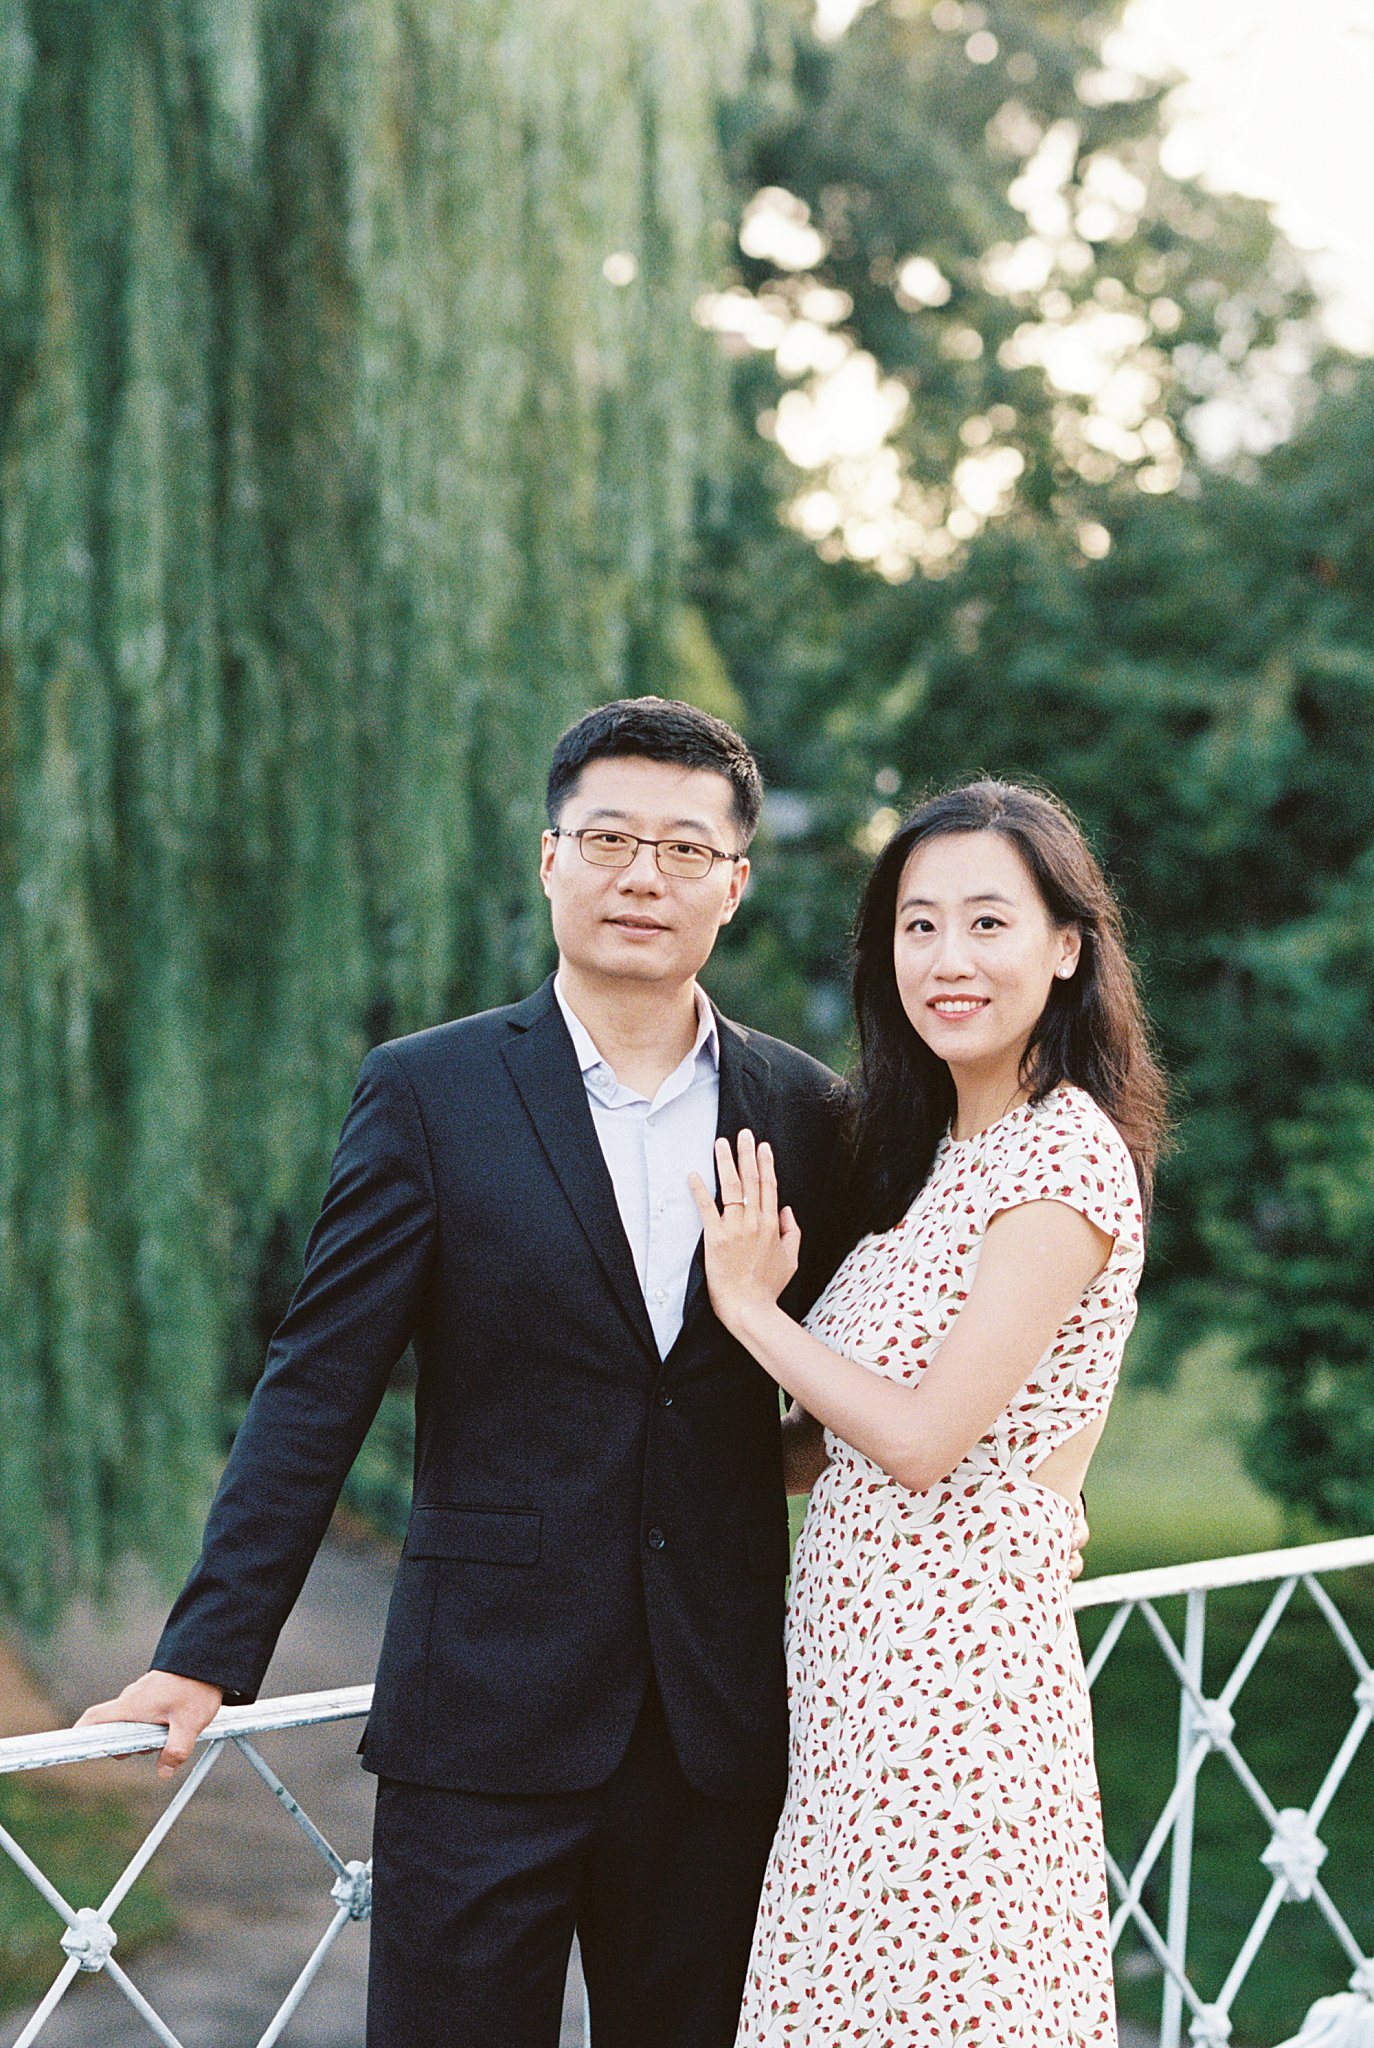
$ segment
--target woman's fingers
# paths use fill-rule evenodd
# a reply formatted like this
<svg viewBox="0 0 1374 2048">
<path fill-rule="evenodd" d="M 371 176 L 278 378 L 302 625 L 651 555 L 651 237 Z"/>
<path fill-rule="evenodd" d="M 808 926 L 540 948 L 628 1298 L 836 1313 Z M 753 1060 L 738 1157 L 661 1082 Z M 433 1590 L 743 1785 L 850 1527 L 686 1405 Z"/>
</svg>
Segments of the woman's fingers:
<svg viewBox="0 0 1374 2048">
<path fill-rule="evenodd" d="M 743 1198 L 747 1207 L 753 1215 L 757 1213 L 760 1196 L 759 1185 L 759 1174 L 756 1143 L 752 1131 L 746 1128 L 739 1131 L 736 1142 L 738 1168 Z"/>
<path fill-rule="evenodd" d="M 775 1164 L 771 1145 L 766 1140 L 758 1145 L 757 1160 L 761 1212 L 765 1220 L 776 1225 L 778 1218 L 777 1184 Z"/>
<path fill-rule="evenodd" d="M 754 1302 L 776 1302 L 796 1270 L 797 1227 L 789 1209 L 778 1215 L 776 1172 L 770 1146 L 757 1144 L 751 1131 L 743 1130 L 732 1145 L 728 1139 L 718 1138 L 714 1147 L 718 1187 L 718 1203 L 699 1174 L 688 1173 L 688 1185 L 701 1218 L 710 1293 L 715 1312 L 730 1328 L 732 1315 L 740 1316 Z"/>
<path fill-rule="evenodd" d="M 800 1261 L 801 1231 L 791 1206 L 782 1208 L 779 1218 L 779 1229 L 780 1243 L 794 1275 L 797 1271 Z"/>
<path fill-rule="evenodd" d="M 740 1180 L 745 1203 L 755 1215 L 766 1210 L 766 1191 L 764 1183 L 764 1161 L 770 1150 L 766 1142 L 757 1142 L 751 1129 L 745 1128 L 739 1132 L 736 1142 Z"/>
<path fill-rule="evenodd" d="M 741 1178 L 728 1139 L 718 1138 L 715 1144 L 715 1153 L 721 1206 L 745 1202 L 745 1194 Z"/>
<path fill-rule="evenodd" d="M 761 1227 L 769 1237 L 778 1232 L 787 1235 L 779 1216 L 776 1165 L 771 1145 L 766 1141 L 757 1143 L 751 1130 L 740 1130 L 733 1150 L 727 1138 L 717 1138 L 715 1148 L 720 1207 L 727 1220 L 733 1211 L 737 1222 Z M 702 1208 L 702 1196 L 696 1193 L 701 1184 L 694 1176 L 693 1194 Z"/>
</svg>

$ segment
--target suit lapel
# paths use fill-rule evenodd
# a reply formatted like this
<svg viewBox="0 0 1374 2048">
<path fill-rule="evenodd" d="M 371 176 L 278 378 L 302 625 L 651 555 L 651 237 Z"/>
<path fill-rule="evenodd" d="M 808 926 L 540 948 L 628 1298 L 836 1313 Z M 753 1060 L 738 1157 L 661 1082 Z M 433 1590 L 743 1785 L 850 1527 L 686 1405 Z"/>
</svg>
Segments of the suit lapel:
<svg viewBox="0 0 1374 2048">
<path fill-rule="evenodd" d="M 720 1053 L 717 1136 L 729 1138 L 733 1147 L 741 1129 L 748 1128 L 758 1137 L 767 1136 L 772 1071 L 766 1059 L 757 1051 L 749 1033 L 717 1013 Z M 704 1247 L 700 1241 L 692 1260 L 684 1302 L 683 1329 L 706 1302 Z"/>
<path fill-rule="evenodd" d="M 659 1355 L 635 1266 L 586 1096 L 585 1085 L 550 982 L 516 1010 L 503 1057 L 553 1171 L 634 1332 L 656 1361 Z"/>
</svg>

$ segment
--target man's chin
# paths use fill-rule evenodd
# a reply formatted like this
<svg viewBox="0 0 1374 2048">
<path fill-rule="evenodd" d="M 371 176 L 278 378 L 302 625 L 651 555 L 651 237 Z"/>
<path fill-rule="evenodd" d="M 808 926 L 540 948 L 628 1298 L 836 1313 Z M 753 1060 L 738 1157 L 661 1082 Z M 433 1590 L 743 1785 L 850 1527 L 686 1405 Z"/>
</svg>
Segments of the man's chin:
<svg viewBox="0 0 1374 2048">
<path fill-rule="evenodd" d="M 656 983 L 668 986 L 676 986 L 692 979 L 691 973 L 685 974 L 674 965 L 654 960 L 650 957 L 633 955 L 603 962 L 599 970 L 606 980 L 640 984 Z"/>
<path fill-rule="evenodd" d="M 592 974 L 604 982 L 638 986 L 660 984 L 667 988 L 674 988 L 693 981 L 695 969 L 679 960 L 667 958 L 664 950 L 650 943 L 614 943 L 594 959 L 576 963 L 584 973 Z"/>
</svg>

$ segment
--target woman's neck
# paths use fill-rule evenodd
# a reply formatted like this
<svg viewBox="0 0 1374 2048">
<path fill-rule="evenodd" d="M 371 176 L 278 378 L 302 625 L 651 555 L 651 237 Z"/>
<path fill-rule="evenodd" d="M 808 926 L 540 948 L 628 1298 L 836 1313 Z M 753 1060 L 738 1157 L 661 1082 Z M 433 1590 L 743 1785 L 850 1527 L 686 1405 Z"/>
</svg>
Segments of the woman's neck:
<svg viewBox="0 0 1374 2048">
<path fill-rule="evenodd" d="M 1014 1071 L 1002 1066 L 992 1072 L 955 1074 L 956 1105 L 951 1134 L 959 1143 L 976 1135 L 1029 1099 L 1031 1091 L 1023 1079 L 1018 1065 Z"/>
</svg>

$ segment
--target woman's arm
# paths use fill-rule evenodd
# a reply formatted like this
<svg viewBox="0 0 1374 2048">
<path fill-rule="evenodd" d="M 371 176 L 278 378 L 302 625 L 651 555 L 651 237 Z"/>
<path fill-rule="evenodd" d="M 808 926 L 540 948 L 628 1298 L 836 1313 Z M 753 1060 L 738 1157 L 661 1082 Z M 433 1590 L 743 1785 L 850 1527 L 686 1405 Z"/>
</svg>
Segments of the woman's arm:
<svg viewBox="0 0 1374 2048">
<path fill-rule="evenodd" d="M 703 1220 L 708 1284 L 717 1316 L 806 1412 L 910 1489 L 922 1491 L 950 1473 L 1029 1378 L 1037 1362 L 1110 1254 L 1112 1240 L 1077 1211 L 1058 1201 L 1040 1200 L 997 1215 L 985 1234 L 977 1275 L 965 1303 L 916 1388 L 887 1380 L 812 1337 L 778 1307 L 777 1296 L 795 1268 L 800 1236 L 789 1210 L 779 1215 L 771 1149 L 740 1133 L 738 1166 L 723 1139 L 716 1147 L 721 1209 L 694 1176 L 694 1191 Z"/>
</svg>

